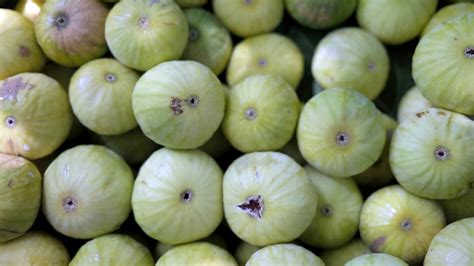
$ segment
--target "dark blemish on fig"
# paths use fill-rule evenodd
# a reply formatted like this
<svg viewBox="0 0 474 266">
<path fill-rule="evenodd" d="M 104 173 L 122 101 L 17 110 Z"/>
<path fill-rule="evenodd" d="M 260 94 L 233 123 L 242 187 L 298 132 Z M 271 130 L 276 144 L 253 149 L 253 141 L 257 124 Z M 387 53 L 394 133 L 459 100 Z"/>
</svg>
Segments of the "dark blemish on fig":
<svg viewBox="0 0 474 266">
<path fill-rule="evenodd" d="M 380 237 L 376 239 L 370 244 L 369 249 L 373 252 L 380 252 L 380 249 L 385 242 L 386 238 L 387 237 Z"/>
<path fill-rule="evenodd" d="M 446 148 L 442 146 L 437 146 L 434 152 L 434 155 L 436 159 L 440 161 L 444 161 L 450 158 L 450 151 Z"/>
<path fill-rule="evenodd" d="M 149 23 L 149 21 L 147 17 L 140 17 L 138 21 L 138 25 L 142 28 L 144 29 L 148 27 Z"/>
<path fill-rule="evenodd" d="M 173 115 L 178 115 L 182 113 L 183 113 L 182 107 L 181 105 L 181 101 L 180 99 L 176 97 L 172 97 L 171 103 L 170 107 L 173 112 Z"/>
<path fill-rule="evenodd" d="M 189 203 L 192 200 L 193 194 L 191 190 L 188 189 L 183 192 L 182 192 L 180 196 L 181 202 L 185 203 Z"/>
<path fill-rule="evenodd" d="M 469 46 L 470 47 L 466 47 L 464 50 L 464 56 L 467 58 L 473 58 L 474 56 L 474 48 Z"/>
<path fill-rule="evenodd" d="M 459 39 L 457 37 L 453 37 L 455 38 L 453 39 L 457 41 Z"/>
<path fill-rule="evenodd" d="M 17 94 L 18 94 L 20 90 L 27 89 L 32 89 L 35 87 L 34 86 L 28 83 L 23 81 L 22 77 L 17 77 L 15 78 L 9 78 L 4 80 L 3 83 L 0 88 L 0 100 L 9 100 L 11 101 L 16 100 Z"/>
<path fill-rule="evenodd" d="M 474 189 L 474 182 L 470 182 L 469 184 L 469 188 L 472 189 Z"/>
<path fill-rule="evenodd" d="M 8 188 L 12 188 L 14 184 L 14 181 L 10 179 L 7 184 Z"/>
<path fill-rule="evenodd" d="M 446 116 L 446 113 L 441 111 L 438 111 L 437 114 L 440 115 Z"/>
<path fill-rule="evenodd" d="M 264 203 L 262 198 L 261 195 L 255 195 L 249 197 L 242 203 L 236 206 L 236 207 L 240 209 L 249 215 L 249 216 L 254 218 L 260 221 L 263 215 L 264 207 Z"/>
<path fill-rule="evenodd" d="M 324 216 L 328 217 L 332 216 L 332 208 L 329 206 L 327 205 L 323 207 L 320 210 L 321 214 Z"/>
<path fill-rule="evenodd" d="M 195 28 L 191 28 L 189 31 L 189 35 L 188 37 L 190 41 L 194 41 L 198 39 L 199 35 L 199 33 Z"/>
<path fill-rule="evenodd" d="M 368 64 L 368 70 L 371 72 L 375 71 L 375 64 L 371 62 L 371 63 Z"/>
<path fill-rule="evenodd" d="M 22 45 L 20 45 L 19 48 L 19 53 L 21 57 L 29 57 L 31 54 L 30 50 L 26 47 Z"/>
<path fill-rule="evenodd" d="M 72 212 L 76 210 L 77 208 L 78 203 L 77 199 L 76 199 L 72 197 L 68 197 L 64 199 L 63 200 L 63 207 L 66 212 Z"/>
<path fill-rule="evenodd" d="M 258 62 L 259 66 L 264 67 L 268 65 L 268 60 L 264 59 L 266 58 L 260 58 Z"/>
<path fill-rule="evenodd" d="M 69 25 L 70 21 L 70 20 L 69 16 L 65 13 L 60 13 L 55 17 L 54 22 L 55 27 L 56 25 L 57 30 L 61 30 L 65 28 Z"/>
<path fill-rule="evenodd" d="M 426 111 L 423 111 L 421 112 L 417 112 L 416 115 L 419 119 L 420 118 L 424 115 L 430 112 Z"/>
</svg>

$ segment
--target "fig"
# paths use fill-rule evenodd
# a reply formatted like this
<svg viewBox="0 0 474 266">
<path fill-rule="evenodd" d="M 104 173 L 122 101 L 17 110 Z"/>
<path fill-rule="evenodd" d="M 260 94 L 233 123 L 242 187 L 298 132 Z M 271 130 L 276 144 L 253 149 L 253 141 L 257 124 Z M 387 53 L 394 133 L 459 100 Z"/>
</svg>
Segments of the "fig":
<svg viewBox="0 0 474 266">
<path fill-rule="evenodd" d="M 310 251 L 300 246 L 293 244 L 278 244 L 267 246 L 253 253 L 245 265 L 247 266 L 260 265 L 290 265 L 313 266 L 325 266 L 324 262 L 317 256 Z"/>
<path fill-rule="evenodd" d="M 386 134 L 381 113 L 369 99 L 357 91 L 350 89 L 333 88 L 325 90 L 311 98 L 304 106 L 299 119 L 296 133 L 299 149 L 307 162 L 320 172 L 333 177 L 347 177 L 361 173 L 370 167 L 381 155 L 386 138 Z"/>
<path fill-rule="evenodd" d="M 454 4 L 448 5 L 440 9 L 432 16 L 422 32 L 421 36 L 423 36 L 428 32 L 439 24 L 462 15 L 466 15 L 474 12 L 474 3 L 458 3 Z"/>
<path fill-rule="evenodd" d="M 224 249 L 216 245 L 210 243 L 204 242 L 195 242 L 193 243 L 185 244 L 177 246 L 173 248 L 167 252 L 156 262 L 156 266 L 173 265 L 193 265 L 197 266 L 214 265 L 223 265 L 221 266 L 230 265 L 237 266 L 237 263 L 233 257 Z"/>
<path fill-rule="evenodd" d="M 115 58 L 128 67 L 136 69 L 141 71 L 145 71 L 163 62 L 173 60 L 179 59 L 183 52 L 188 41 L 188 26 L 186 18 L 178 5 L 172 0 L 123 0 L 115 4 L 107 17 L 105 25 L 105 37 L 111 52 Z"/>
<path fill-rule="evenodd" d="M 31 228 L 36 218 L 40 208 L 41 198 L 42 177 L 36 166 L 29 161 L 20 157 L 0 153 L 0 242 L 4 242 L 18 237 L 22 235 Z"/>
<path fill-rule="evenodd" d="M 409 89 L 402 97 L 400 101 L 398 106 L 397 117 L 399 122 L 411 117 L 418 112 L 429 108 L 434 107 L 432 103 L 424 97 L 418 88 L 415 86 Z"/>
<path fill-rule="evenodd" d="M 354 238 L 354 239 L 340 247 L 324 250 L 320 253 L 320 257 L 324 262 L 326 266 L 343 266 L 349 261 L 361 255 L 371 253 L 370 250 L 360 238 Z"/>
<path fill-rule="evenodd" d="M 244 265 L 248 261 L 252 254 L 262 248 L 248 243 L 244 241 L 242 241 L 237 245 L 234 256 L 237 261 L 239 265 Z"/>
<path fill-rule="evenodd" d="M 344 265 L 349 266 L 362 266 L 360 265 L 369 266 L 376 266 L 380 265 L 389 266 L 408 266 L 408 264 L 399 258 L 388 254 L 380 253 L 374 253 L 372 254 L 365 254 L 357 257 L 349 261 Z"/>
<path fill-rule="evenodd" d="M 207 67 L 200 63 L 192 61 L 171 61 L 160 64 L 149 70 L 141 76 L 136 85 L 132 97 L 134 113 L 140 127 L 145 135 L 157 143 L 166 147 L 176 149 L 195 149 L 202 145 L 209 140 L 218 128 L 224 116 L 225 104 L 224 90 L 217 76 Z"/>
<path fill-rule="evenodd" d="M 226 76 L 228 84 L 232 87 L 249 76 L 257 74 L 269 74 L 283 77 L 292 87 L 296 90 L 303 76 L 304 64 L 303 55 L 299 48 L 292 40 L 285 36 L 277 33 L 268 33 L 244 39 L 236 45 L 232 53 L 227 70 Z"/>
<path fill-rule="evenodd" d="M 29 159 L 37 159 L 49 155 L 61 145 L 66 139 L 70 131 L 72 123 L 72 114 L 66 92 L 58 82 L 51 78 L 41 73 L 22 73 L 8 78 L 0 82 L 0 120 L 3 124 L 0 133 L 0 152 L 9 154 L 20 155 Z"/>
<path fill-rule="evenodd" d="M 41 49 L 36 42 L 36 38 L 33 24 L 19 13 L 12 10 L 0 8 L 0 37 L 2 41 L 2 47 L 0 55 L 0 80 L 24 72 L 39 72 L 45 63 L 45 57 Z"/>
<path fill-rule="evenodd" d="M 43 205 L 43 211 L 48 221 L 56 231 L 73 238 L 82 239 L 88 239 L 114 231 L 125 221 L 131 210 L 131 198 L 133 183 L 133 173 L 127 164 L 119 155 L 103 146 L 97 145 L 79 145 L 62 152 L 48 167 L 44 176 L 42 201 Z"/>
<path fill-rule="evenodd" d="M 37 40 L 47 57 L 56 63 L 68 67 L 77 67 L 93 59 L 99 58 L 107 52 L 107 46 L 104 35 L 105 21 L 108 13 L 107 9 L 101 1 L 93 0 L 77 0 L 73 1 L 65 0 L 50 0 L 45 2 L 38 16 L 35 21 L 35 29 Z"/>
<path fill-rule="evenodd" d="M 474 217 L 474 205 L 471 203 L 474 202 L 474 187 L 470 187 L 470 189 L 463 195 L 457 198 L 445 200 L 440 200 L 441 207 L 442 206 L 448 222 L 454 222 L 465 218 Z"/>
</svg>

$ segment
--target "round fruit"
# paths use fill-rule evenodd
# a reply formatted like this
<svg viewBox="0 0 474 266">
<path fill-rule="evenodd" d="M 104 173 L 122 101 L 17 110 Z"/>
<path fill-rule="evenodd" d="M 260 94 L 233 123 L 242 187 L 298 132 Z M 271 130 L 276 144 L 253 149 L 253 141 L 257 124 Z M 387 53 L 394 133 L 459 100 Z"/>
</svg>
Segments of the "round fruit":
<svg viewBox="0 0 474 266">
<path fill-rule="evenodd" d="M 161 145 L 176 149 L 193 149 L 199 147 L 209 140 L 218 128 L 224 116 L 225 106 L 225 98 L 221 83 L 214 73 L 204 65 L 193 61 L 169 61 L 161 64 L 146 72 L 138 81 L 133 92 L 133 110 L 138 123 L 146 136 Z"/>
<path fill-rule="evenodd" d="M 91 238 L 114 231 L 125 221 L 131 210 L 131 198 L 133 182 L 133 173 L 124 160 L 115 153 L 105 147 L 96 145 L 80 145 L 63 152 L 50 164 L 45 173 L 43 187 L 43 211 L 47 219 L 56 231 L 73 238 L 86 239 Z"/>
<path fill-rule="evenodd" d="M 73 1 L 65 0 L 50 0 L 45 2 L 38 16 L 35 21 L 35 28 L 37 40 L 47 57 L 58 64 L 70 67 L 77 67 L 93 59 L 101 57 L 107 50 L 107 46 L 104 35 L 105 20 L 107 16 L 108 11 L 101 1 L 93 0 L 77 0 Z"/>
<path fill-rule="evenodd" d="M 282 21 L 284 13 L 284 7 L 283 0 L 276 1 L 274 0 L 242 0 L 238 1 L 234 0 L 213 0 L 212 3 L 213 11 L 220 21 L 234 34 L 240 37 L 246 37 L 265 33 L 273 31 L 280 23 Z"/>
<path fill-rule="evenodd" d="M 45 58 L 41 49 L 36 42 L 36 39 L 34 29 L 34 25 L 19 13 L 12 10 L 0 8 L 0 39 L 2 40 L 0 58 L 0 80 L 2 80 L 13 75 L 25 72 L 36 72 L 41 70 L 45 62 Z"/>
<path fill-rule="evenodd" d="M 416 113 L 422 111 L 420 110 L 427 109 L 433 107 L 433 104 L 424 97 L 416 86 L 415 86 L 406 91 L 402 97 L 399 103 L 397 117 L 399 122 L 404 121 L 405 119 L 413 117 Z"/>
<path fill-rule="evenodd" d="M 355 10 L 357 4 L 357 0 L 333 0 L 329 1 L 325 0 L 285 0 L 286 8 L 291 17 L 297 21 L 301 25 L 315 29 L 328 29 L 339 25 L 349 18 L 350 16 Z"/>
<path fill-rule="evenodd" d="M 335 178 L 329 177 L 317 171 L 312 167 L 308 165 L 304 167 L 306 173 L 311 180 L 318 196 L 318 203 L 316 213 L 310 225 L 306 230 L 298 239 L 303 242 L 315 247 L 330 248 L 341 246 L 351 240 L 358 230 L 359 222 L 359 217 L 363 202 L 362 195 L 354 180 L 350 179 Z"/>
<path fill-rule="evenodd" d="M 208 1 L 209 0 L 175 0 L 175 1 L 180 7 L 184 8 L 197 7 L 205 5 Z"/>
<path fill-rule="evenodd" d="M 32 163 L 18 156 L 8 155 L 0 153 L 0 242 L 4 242 L 18 237 L 25 233 L 33 224 L 39 211 L 41 200 L 41 191 L 42 177 L 36 166 Z"/>
<path fill-rule="evenodd" d="M 293 244 L 277 244 L 268 246 L 267 246 L 255 252 L 250 258 L 245 265 L 247 266 L 268 265 L 290 265 L 313 266 L 325 266 L 324 262 L 317 256 L 310 251 L 300 246 Z"/>
<path fill-rule="evenodd" d="M 225 239 L 220 236 L 216 234 L 211 234 L 211 235 L 199 241 L 202 242 L 207 242 L 211 244 L 214 244 L 226 250 L 228 249 L 227 244 L 225 241 Z M 168 244 L 161 242 L 157 242 L 153 250 L 154 254 L 153 254 L 156 259 L 160 258 L 164 254 L 171 249 L 175 247 L 175 245 Z"/>
<path fill-rule="evenodd" d="M 241 241 L 236 248 L 234 256 L 237 261 L 239 265 L 244 265 L 255 252 L 261 249 L 262 248 L 248 243 L 244 241 Z"/>
<path fill-rule="evenodd" d="M 93 239 L 85 243 L 77 252 L 69 264 L 70 266 L 79 265 L 128 265 L 147 266 L 145 265 L 153 266 L 154 262 L 153 258 L 149 250 L 142 244 L 130 236 L 117 234 L 108 234 Z"/>
<path fill-rule="evenodd" d="M 163 62 L 178 59 L 182 54 L 186 46 L 188 38 L 188 26 L 185 16 L 177 4 L 171 0 L 122 0 L 114 6 L 107 17 L 105 28 L 105 36 L 109 47 L 114 57 L 125 65 L 138 70 L 145 71 Z"/>
<path fill-rule="evenodd" d="M 247 152 L 271 150 L 276 150 L 281 148 L 291 139 L 294 134 L 300 110 L 300 103 L 297 95 L 292 87 L 284 80 L 280 76 L 262 75 L 253 75 L 245 79 L 232 88 L 227 99 L 226 114 L 222 123 L 222 128 L 225 135 L 233 147 L 242 152 Z"/>
<path fill-rule="evenodd" d="M 360 225 L 359 230 L 361 237 L 373 252 L 379 252 L 386 253 L 399 258 L 411 264 L 421 262 L 427 251 L 432 238 L 446 225 L 445 218 L 442 208 L 436 201 L 422 198 L 408 192 L 398 185 L 392 185 L 380 189 L 371 194 L 366 200 L 363 205 L 360 217 Z"/>
<path fill-rule="evenodd" d="M 288 156 L 277 152 L 255 152 L 243 155 L 234 161 L 227 169 L 224 176 L 223 190 L 224 200 L 224 210 L 226 221 L 233 232 L 241 239 L 253 245 L 261 246 L 292 241 L 302 234 L 310 224 L 315 214 L 317 202 L 317 195 L 303 168 Z"/>
<path fill-rule="evenodd" d="M 387 52 L 382 44 L 373 36 L 369 33 L 359 28 L 349 27 L 335 30 L 326 35 L 317 45 L 312 61 L 311 69 L 313 76 L 323 88 L 328 89 L 336 87 L 351 88 L 360 92 L 370 99 L 376 98 L 384 88 L 388 78 L 389 70 L 389 60 Z"/>
<path fill-rule="evenodd" d="M 390 254 L 379 253 L 375 253 L 373 254 L 365 254 L 355 258 L 349 261 L 344 265 L 347 266 L 362 266 L 360 265 L 369 266 L 377 266 L 381 265 L 388 266 L 408 266 L 408 264 L 402 260 L 394 256 L 388 255 Z"/>
<path fill-rule="evenodd" d="M 100 144 L 104 145 L 114 151 L 122 157 L 127 163 L 132 164 L 136 164 L 140 163 L 144 161 L 155 151 L 160 147 L 157 144 L 145 136 L 139 127 L 120 135 L 108 136 L 97 136 Z"/>
<path fill-rule="evenodd" d="M 235 46 L 230 59 L 226 74 L 227 81 L 230 86 L 234 86 L 249 76 L 257 74 L 270 74 L 282 77 L 296 90 L 303 76 L 304 68 L 304 61 L 303 54 L 295 43 L 287 37 L 276 33 L 270 33 L 248 38 L 243 40 Z"/>
<path fill-rule="evenodd" d="M 173 265 L 193 265 L 197 266 L 214 265 L 233 265 L 237 266 L 237 263 L 233 257 L 224 249 L 216 245 L 205 242 L 197 242 L 193 243 L 176 246 L 167 252 L 157 261 L 156 266 Z"/>
<path fill-rule="evenodd" d="M 49 155 L 61 145 L 66 139 L 70 131 L 72 120 L 72 114 L 66 92 L 58 82 L 51 78 L 43 74 L 37 73 L 23 73 L 8 78 L 0 82 L 0 122 L 2 123 L 0 133 L 0 152 L 9 154 L 20 155 L 29 159 L 37 159 Z"/>
<path fill-rule="evenodd" d="M 391 168 L 398 182 L 407 190 L 419 196 L 434 199 L 450 199 L 458 197 L 466 193 L 470 185 L 474 183 L 474 163 L 474 150 L 472 144 L 474 137 L 474 124 L 468 117 L 438 108 L 430 108 L 421 111 L 402 121 L 395 131 L 391 142 L 389 159 Z"/>
<path fill-rule="evenodd" d="M 353 240 L 340 247 L 335 248 L 327 250 L 323 250 L 320 254 L 320 258 L 325 262 L 325 266 L 343 266 L 352 259 L 365 254 L 371 253 L 370 250 L 360 238 L 354 238 Z"/>
<path fill-rule="evenodd" d="M 456 4 L 448 5 L 438 10 L 431 18 L 428 23 L 425 27 L 421 35 L 423 36 L 434 28 L 441 23 L 460 16 L 469 14 L 474 12 L 474 3 L 458 3 Z"/>
<path fill-rule="evenodd" d="M 20 0 L 16 5 L 15 10 L 22 14 L 24 16 L 28 19 L 33 22 L 35 22 L 36 18 L 39 14 L 46 0 Z"/>
<path fill-rule="evenodd" d="M 184 11 L 189 27 L 189 40 L 181 58 L 185 60 L 193 60 L 201 63 L 207 66 L 218 76 L 226 67 L 232 53 L 233 45 L 230 33 L 212 13 L 200 8 L 192 8 L 184 10 Z"/>
<path fill-rule="evenodd" d="M 425 97 L 437 107 L 448 109 L 457 112 L 470 115 L 474 115 L 474 88 L 471 83 L 470 76 L 474 67 L 474 35 L 469 34 L 474 26 L 474 14 L 470 14 L 453 19 L 439 25 L 422 37 L 415 50 L 413 58 L 413 77 L 417 86 Z"/>
<path fill-rule="evenodd" d="M 382 115 L 368 98 L 355 90 L 334 88 L 326 90 L 312 97 L 304 106 L 300 116 L 297 128 L 297 139 L 299 148 L 305 160 L 319 171 L 333 177 L 348 177 L 363 172 L 373 164 L 381 155 L 386 137 Z"/>
<path fill-rule="evenodd" d="M 441 230 L 432 240 L 424 261 L 424 265 L 431 266 L 471 266 L 474 259 L 474 247 L 473 243 L 474 235 L 474 217 L 469 218 L 463 219 L 450 224 Z"/>
<path fill-rule="evenodd" d="M 7 242 L 0 243 L 0 265 L 50 265 L 67 266 L 70 260 L 68 252 L 65 246 L 57 239 L 45 232 L 35 231 L 31 231 L 18 238 Z"/>
<path fill-rule="evenodd" d="M 210 156 L 199 150 L 193 150 L 179 151 L 166 148 L 162 148 L 151 155 L 141 167 L 133 189 L 132 204 L 135 220 L 144 232 L 153 238 L 165 243 L 175 245 L 195 241 L 208 236 L 217 228 L 223 218 L 222 197 L 222 179 L 223 173 L 219 166 Z"/>
<path fill-rule="evenodd" d="M 394 45 L 401 44 L 413 39 L 419 35 L 432 15 L 436 11 L 438 0 L 419 0 L 415 1 L 409 0 L 359 0 L 357 7 L 356 15 L 359 25 L 373 34 L 384 43 Z"/>
<path fill-rule="evenodd" d="M 448 222 L 453 222 L 465 218 L 474 217 L 474 187 L 471 187 L 465 194 L 457 198 L 446 200 L 440 200 L 441 207 L 442 206 Z"/>
<path fill-rule="evenodd" d="M 89 62 L 81 66 L 72 77 L 69 86 L 69 99 L 74 113 L 78 118 L 82 124 L 95 133 L 103 135 L 115 135 L 122 134 L 135 128 L 137 124 L 132 107 L 132 95 L 135 85 L 139 78 L 137 73 L 123 65 L 118 60 L 107 58 L 101 58 Z"/>
</svg>

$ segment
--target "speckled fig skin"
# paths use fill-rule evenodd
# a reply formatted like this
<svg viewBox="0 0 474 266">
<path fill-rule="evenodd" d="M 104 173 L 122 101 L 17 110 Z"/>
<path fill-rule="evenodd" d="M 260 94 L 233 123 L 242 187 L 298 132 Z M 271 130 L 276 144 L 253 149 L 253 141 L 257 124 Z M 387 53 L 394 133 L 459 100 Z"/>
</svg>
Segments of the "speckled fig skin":
<svg viewBox="0 0 474 266">
<path fill-rule="evenodd" d="M 424 97 L 418 88 L 415 86 L 406 91 L 402 97 L 399 103 L 398 108 L 397 115 L 398 123 L 406 119 L 411 117 L 418 112 L 424 109 L 434 107 L 432 103 Z"/>
<path fill-rule="evenodd" d="M 399 184 L 412 193 L 422 197 L 433 199 L 453 199 L 465 194 L 474 181 L 474 150 L 472 143 L 474 136 L 474 123 L 468 118 L 460 114 L 437 108 L 429 108 L 420 111 L 401 122 L 393 134 L 390 149 L 389 159 L 391 168 Z"/>
<path fill-rule="evenodd" d="M 399 185 L 390 185 L 382 188 L 372 193 L 366 200 L 363 205 L 360 217 L 359 231 L 362 239 L 368 245 L 372 252 L 386 253 L 399 258 L 410 264 L 414 264 L 422 261 L 428 249 L 429 244 L 433 238 L 446 224 L 445 216 L 441 207 L 437 201 L 419 197 L 406 191 Z"/>
<path fill-rule="evenodd" d="M 249 259 L 245 265 L 247 266 L 270 265 L 289 265 L 312 266 L 325 266 L 324 262 L 317 256 L 310 251 L 300 246 L 293 244 L 276 244 L 264 247 L 252 254 L 252 255 Z"/>
<path fill-rule="evenodd" d="M 205 242 L 194 242 L 192 243 L 180 245 L 171 249 L 167 252 L 156 262 L 156 266 L 190 265 L 202 266 L 211 265 L 233 266 L 237 266 L 237 263 L 230 253 L 224 249 L 216 245 Z"/>
<path fill-rule="evenodd" d="M 41 199 L 42 176 L 35 165 L 27 160 L 17 156 L 2 154 L 0 152 L 0 242 L 4 242 L 18 237 L 25 233 L 33 224 L 37 216 L 40 207 Z"/>
<path fill-rule="evenodd" d="M 101 1 L 91 0 L 77 0 L 73 1 L 63 0 L 49 0 L 44 4 L 42 9 L 35 22 L 35 29 L 38 42 L 48 58 L 61 65 L 69 67 L 77 67 L 91 60 L 102 56 L 107 50 L 104 31 L 105 27 L 105 21 L 108 11 Z"/>
<path fill-rule="evenodd" d="M 41 73 L 23 73 L 11 77 L 0 82 L 0 152 L 9 154 L 20 155 L 29 159 L 37 159 L 49 155 L 61 145 L 66 139 L 70 131 L 72 123 L 72 114 L 66 92 L 57 81 Z"/>
<path fill-rule="evenodd" d="M 344 265 L 347 266 L 362 266 L 360 265 L 369 266 L 377 266 L 381 265 L 388 266 L 408 266 L 408 264 L 399 258 L 388 254 L 382 253 L 373 253 L 371 254 L 365 254 L 355 258 L 349 261 Z"/>
<path fill-rule="evenodd" d="M 0 8 L 0 37 L 1 41 L 0 64 L 0 80 L 24 72 L 35 72 L 40 71 L 46 61 L 45 56 L 36 42 L 34 27 L 34 25 L 19 13 L 12 10 Z"/>
<path fill-rule="evenodd" d="M 356 8 L 357 0 L 285 0 L 286 9 L 293 19 L 294 18 L 301 25 L 315 29 L 328 29 L 337 26 L 349 18 Z"/>
<path fill-rule="evenodd" d="M 474 2 L 472 3 L 459 3 L 445 6 L 437 11 L 431 18 L 425 27 L 421 35 L 421 37 L 423 36 L 434 28 L 439 24 L 454 18 L 472 13 L 474 13 Z"/>
<path fill-rule="evenodd" d="M 339 247 L 330 249 L 323 250 L 319 255 L 324 262 L 326 266 L 343 266 L 344 264 L 352 259 L 357 257 L 361 255 L 371 253 L 370 249 L 365 244 L 360 238 L 355 238 L 347 243 Z"/>
<path fill-rule="evenodd" d="M 142 71 L 146 71 L 163 62 L 180 59 L 188 41 L 189 30 L 186 18 L 178 5 L 172 0 L 123 0 L 113 6 L 107 18 L 105 29 L 105 36 L 110 50 L 114 57 L 128 67 Z"/>
<path fill-rule="evenodd" d="M 29 265 L 48 266 L 52 265 L 63 266 L 67 266 L 70 260 L 69 254 L 63 243 L 48 233 L 40 231 L 30 231 L 20 237 L 10 241 L 2 243 L 0 243 L 0 265 Z"/>
<path fill-rule="evenodd" d="M 153 258 L 149 250 L 142 244 L 130 236 L 118 234 L 108 234 L 93 239 L 87 242 L 82 246 L 80 248 L 71 261 L 69 265 L 71 266 L 82 265 L 93 265 L 102 266 L 114 265 L 147 266 L 153 266 L 154 262 Z"/>
</svg>

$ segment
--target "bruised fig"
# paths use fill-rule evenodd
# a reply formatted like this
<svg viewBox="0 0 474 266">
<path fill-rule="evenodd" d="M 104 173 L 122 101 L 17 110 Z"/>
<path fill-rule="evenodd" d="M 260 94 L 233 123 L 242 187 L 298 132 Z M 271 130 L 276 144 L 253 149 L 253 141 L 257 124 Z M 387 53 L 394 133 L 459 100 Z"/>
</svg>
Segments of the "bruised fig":
<svg viewBox="0 0 474 266">
<path fill-rule="evenodd" d="M 69 133 L 72 123 L 72 114 L 66 92 L 58 82 L 51 78 L 43 74 L 37 73 L 22 73 L 0 81 L 0 152 L 11 154 L 20 155 L 29 159 L 37 159 L 49 155 L 61 145 L 66 139 Z"/>
<path fill-rule="evenodd" d="M 105 22 L 108 12 L 107 8 L 100 1 L 94 0 L 49 0 L 44 5 L 35 22 L 35 29 L 38 42 L 41 47 L 49 59 L 61 65 L 69 67 L 77 67 L 93 59 L 100 57 L 107 51 L 107 47 L 104 34 Z"/>
<path fill-rule="evenodd" d="M 41 49 L 36 42 L 34 27 L 34 25 L 19 13 L 12 10 L 0 8 L 0 38 L 1 42 L 0 61 L 0 81 L 10 76 L 24 72 L 36 72 L 41 70 L 45 62 L 45 58 Z"/>
</svg>

